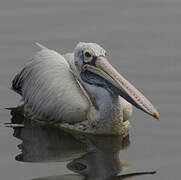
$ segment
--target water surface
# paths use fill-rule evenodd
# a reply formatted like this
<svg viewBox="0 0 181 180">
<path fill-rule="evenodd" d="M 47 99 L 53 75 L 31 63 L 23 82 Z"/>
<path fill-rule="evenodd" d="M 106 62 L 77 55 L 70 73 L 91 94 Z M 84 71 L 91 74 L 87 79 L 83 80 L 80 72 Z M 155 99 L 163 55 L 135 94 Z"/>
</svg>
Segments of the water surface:
<svg viewBox="0 0 181 180">
<path fill-rule="evenodd" d="M 117 67 L 118 71 L 130 81 L 148 97 L 159 111 L 161 118 L 159 122 L 138 110 L 134 108 L 134 117 L 131 119 L 132 127 L 130 134 L 130 144 L 129 148 L 123 149 L 119 152 L 120 159 L 129 162 L 130 166 L 126 173 L 139 171 L 156 170 L 157 175 L 138 176 L 132 177 L 132 179 L 180 179 L 181 155 L 181 145 L 180 141 L 181 135 L 180 105 L 181 99 L 181 85 L 180 81 L 181 75 L 181 2 L 178 0 L 124 0 L 120 1 L 96 0 L 89 1 L 81 0 L 15 0 L 0 0 L 0 7 L 0 96 L 1 102 L 0 115 L 1 119 L 0 136 L 0 179 L 27 180 L 43 177 L 67 174 L 73 173 L 66 166 L 69 161 L 48 163 L 44 162 L 35 163 L 18 161 L 14 160 L 20 152 L 17 146 L 22 142 L 13 136 L 13 129 L 4 127 L 3 123 L 11 121 L 11 114 L 2 108 L 19 104 L 20 97 L 10 90 L 11 80 L 16 73 L 32 56 L 37 50 L 33 42 L 39 42 L 52 49 L 56 50 L 61 53 L 72 51 L 76 44 L 80 41 L 95 42 L 101 45 L 107 50 L 109 58 L 113 66 Z"/>
</svg>

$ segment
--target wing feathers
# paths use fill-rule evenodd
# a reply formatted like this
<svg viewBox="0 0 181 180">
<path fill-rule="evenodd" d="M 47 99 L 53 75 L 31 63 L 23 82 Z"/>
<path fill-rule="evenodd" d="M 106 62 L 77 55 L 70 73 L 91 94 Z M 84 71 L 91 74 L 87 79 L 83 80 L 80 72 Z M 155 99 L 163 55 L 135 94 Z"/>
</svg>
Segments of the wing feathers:
<svg viewBox="0 0 181 180">
<path fill-rule="evenodd" d="M 35 43 L 40 49 L 41 50 L 45 49 L 48 50 L 48 48 L 37 42 Z"/>
<path fill-rule="evenodd" d="M 50 50 L 40 44 L 36 44 L 42 48 L 42 50 L 38 52 L 31 61 L 29 61 L 22 71 L 17 75 L 15 77 L 12 83 L 12 88 L 23 97 L 25 105 L 31 108 L 32 112 L 38 116 L 42 118 L 64 122 L 76 122 L 80 121 L 85 120 L 88 108 L 89 108 L 89 103 L 86 97 L 81 90 L 73 74 L 72 73 L 68 63 L 63 56 L 52 50 Z"/>
</svg>

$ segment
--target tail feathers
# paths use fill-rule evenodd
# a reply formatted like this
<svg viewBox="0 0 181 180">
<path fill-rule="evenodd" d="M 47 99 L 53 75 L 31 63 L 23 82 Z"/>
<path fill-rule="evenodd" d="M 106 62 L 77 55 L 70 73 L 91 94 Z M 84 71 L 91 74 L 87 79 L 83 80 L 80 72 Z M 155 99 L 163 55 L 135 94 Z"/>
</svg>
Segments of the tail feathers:
<svg viewBox="0 0 181 180">
<path fill-rule="evenodd" d="M 12 81 L 12 85 L 11 89 L 18 93 L 18 94 L 22 95 L 22 81 L 20 77 L 20 74 L 17 74 Z"/>
</svg>

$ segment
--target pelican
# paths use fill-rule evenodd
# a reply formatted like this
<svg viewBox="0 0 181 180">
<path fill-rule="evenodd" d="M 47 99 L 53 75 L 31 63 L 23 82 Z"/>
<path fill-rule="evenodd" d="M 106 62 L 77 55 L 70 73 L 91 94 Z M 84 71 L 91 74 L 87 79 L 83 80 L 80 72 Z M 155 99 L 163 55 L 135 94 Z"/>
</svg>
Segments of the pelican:
<svg viewBox="0 0 181 180">
<path fill-rule="evenodd" d="M 60 127 L 81 132 L 97 134 L 111 134 L 118 135 L 123 134 L 129 130 L 130 126 L 129 120 L 132 114 L 132 105 L 159 120 L 159 114 L 149 100 L 121 75 L 118 72 L 108 61 L 106 58 L 106 51 L 99 45 L 95 43 L 91 43 L 79 42 L 76 46 L 73 53 L 69 53 L 62 55 L 54 51 L 49 49 L 38 43 L 36 43 L 40 49 L 34 56 L 15 77 L 12 82 L 12 89 L 16 92 L 21 95 L 24 103 L 24 112 L 25 116 L 32 117 L 37 120 L 46 124 L 53 124 Z"/>
</svg>

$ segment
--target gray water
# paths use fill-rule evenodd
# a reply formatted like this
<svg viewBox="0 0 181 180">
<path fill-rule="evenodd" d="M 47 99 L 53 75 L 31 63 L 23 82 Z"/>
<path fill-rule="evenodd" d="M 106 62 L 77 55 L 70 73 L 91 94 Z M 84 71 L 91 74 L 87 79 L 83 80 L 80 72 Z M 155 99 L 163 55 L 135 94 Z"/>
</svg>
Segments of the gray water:
<svg viewBox="0 0 181 180">
<path fill-rule="evenodd" d="M 107 50 L 110 61 L 118 70 L 123 75 L 147 96 L 153 103 L 160 113 L 160 121 L 157 121 L 137 109 L 134 109 L 134 115 L 131 121 L 132 126 L 130 134 L 130 143 L 129 147 L 121 148 L 122 143 L 116 152 L 120 152 L 116 160 L 107 158 L 112 162 L 116 162 L 120 159 L 127 164 L 126 171 L 121 172 L 119 167 L 115 173 L 130 173 L 140 171 L 157 171 L 157 174 L 153 175 L 135 176 L 130 179 L 150 179 L 161 180 L 180 179 L 181 159 L 181 133 L 180 129 L 181 125 L 181 98 L 180 94 L 181 90 L 181 0 L 175 0 L 90 0 L 9 0 L 0 0 L 0 98 L 1 102 L 0 111 L 1 122 L 0 133 L 0 179 L 5 180 L 27 180 L 50 176 L 57 176 L 56 179 L 79 179 L 67 164 L 71 162 L 75 158 L 79 158 L 84 154 L 91 151 L 88 147 L 92 147 L 89 142 L 87 148 L 87 140 L 82 142 L 81 138 L 76 138 L 76 142 L 77 151 L 66 154 L 67 150 L 54 146 L 53 152 L 59 150 L 68 158 L 62 157 L 61 152 L 56 156 L 52 155 L 50 164 L 47 154 L 41 159 L 40 153 L 31 155 L 32 159 L 35 155 L 37 163 L 31 159 L 32 162 L 23 162 L 22 157 L 16 158 L 22 151 L 16 146 L 22 143 L 22 134 L 20 133 L 17 139 L 16 129 L 4 127 L 3 124 L 11 121 L 10 111 L 4 110 L 5 107 L 14 106 L 19 103 L 20 97 L 10 90 L 11 80 L 16 73 L 32 56 L 36 51 L 35 42 L 39 42 L 50 48 L 62 53 L 72 51 L 78 41 L 95 42 L 101 45 Z M 26 139 L 29 143 L 26 147 L 33 148 L 46 151 L 47 146 L 40 148 L 39 139 L 32 141 L 33 137 L 26 135 L 31 139 Z M 115 163 L 104 169 L 104 163 L 100 160 L 96 165 L 98 171 L 102 169 L 109 172 Z M 108 143 L 110 153 L 114 148 L 114 144 Z M 106 146 L 107 141 L 100 146 Z M 106 157 L 111 157 L 109 152 Z M 72 142 L 67 139 L 67 143 Z M 26 153 L 29 149 L 24 149 Z M 34 134 L 35 129 L 30 135 Z M 41 130 L 37 130 L 40 134 Z M 70 176 L 62 176 L 68 174 Z M 94 174 L 95 168 L 92 173 Z"/>
</svg>

